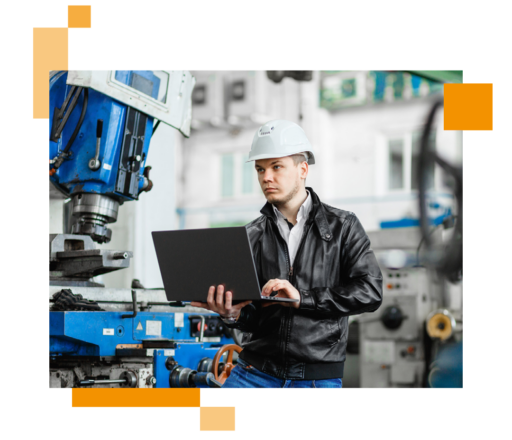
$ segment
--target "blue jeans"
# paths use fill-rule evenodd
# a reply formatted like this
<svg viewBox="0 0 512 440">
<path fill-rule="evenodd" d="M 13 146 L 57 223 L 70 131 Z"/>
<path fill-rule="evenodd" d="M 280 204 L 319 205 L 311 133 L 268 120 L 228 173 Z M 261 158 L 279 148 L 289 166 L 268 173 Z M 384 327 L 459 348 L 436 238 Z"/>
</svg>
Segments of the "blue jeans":
<svg viewBox="0 0 512 440">
<path fill-rule="evenodd" d="M 286 380 L 277 378 L 262 372 L 239 358 L 237 366 L 232 370 L 230 375 L 223 385 L 223 388 L 342 388 L 342 379 L 340 378 L 317 380 Z"/>
</svg>

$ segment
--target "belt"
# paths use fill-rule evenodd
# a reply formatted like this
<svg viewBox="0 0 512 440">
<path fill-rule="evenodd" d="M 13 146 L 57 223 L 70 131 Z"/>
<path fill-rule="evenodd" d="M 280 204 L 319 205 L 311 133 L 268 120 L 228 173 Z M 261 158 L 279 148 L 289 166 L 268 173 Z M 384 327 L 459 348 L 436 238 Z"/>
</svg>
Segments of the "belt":
<svg viewBox="0 0 512 440">
<path fill-rule="evenodd" d="M 282 379 L 315 380 L 338 378 L 342 378 L 344 370 L 344 362 L 318 363 L 296 363 L 291 365 L 291 368 L 285 368 L 273 359 L 265 358 L 257 354 L 243 350 L 238 357 L 263 372 Z M 283 372 L 283 374 L 277 374 L 277 372 Z"/>
</svg>

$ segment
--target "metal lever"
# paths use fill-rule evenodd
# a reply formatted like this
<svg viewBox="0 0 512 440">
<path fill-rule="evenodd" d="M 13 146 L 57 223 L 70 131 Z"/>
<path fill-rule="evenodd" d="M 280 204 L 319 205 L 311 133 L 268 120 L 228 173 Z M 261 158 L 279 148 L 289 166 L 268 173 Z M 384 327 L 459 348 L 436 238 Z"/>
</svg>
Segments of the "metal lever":
<svg viewBox="0 0 512 440">
<path fill-rule="evenodd" d="M 112 259 L 116 260 L 121 259 L 128 259 L 129 257 L 129 256 L 128 252 L 116 252 L 112 254 Z"/>
<path fill-rule="evenodd" d="M 218 381 L 215 378 L 214 374 L 212 373 L 208 373 L 207 378 L 207 383 L 210 388 L 221 388 L 222 386 L 222 384 Z"/>
<path fill-rule="evenodd" d="M 122 384 L 120 383 L 125 383 L 128 381 L 125 379 L 117 379 L 101 380 L 89 379 L 87 380 L 83 380 L 79 382 L 80 387 L 81 386 L 86 386 L 98 384 L 113 384 L 117 383 Z"/>
<path fill-rule="evenodd" d="M 83 380 L 79 382 L 79 386 L 86 386 L 98 384 L 116 384 L 125 385 L 129 388 L 134 388 L 137 384 L 137 377 L 133 371 L 127 370 L 122 373 L 118 379 L 99 379 L 101 380 L 91 379 Z"/>
<path fill-rule="evenodd" d="M 151 166 L 146 166 L 143 173 L 144 181 L 143 188 L 142 186 L 142 191 L 144 191 L 148 192 L 152 189 L 153 185 L 152 179 L 151 181 L 149 178 L 149 173 L 152 168 Z"/>
<path fill-rule="evenodd" d="M 137 302 L 136 291 L 132 289 L 131 291 L 132 295 L 133 310 L 133 314 L 129 315 L 122 315 L 121 317 L 122 319 L 129 318 L 135 318 L 137 315 Z"/>
<path fill-rule="evenodd" d="M 200 334 L 198 342 L 203 342 L 204 334 L 205 320 L 205 316 L 203 315 L 191 315 L 193 316 L 189 316 L 189 318 L 190 320 L 198 318 L 201 320 L 201 325 Z"/>
<path fill-rule="evenodd" d="M 198 384 L 203 385 L 205 385 L 211 388 L 221 388 L 222 384 L 215 379 L 215 375 L 213 373 L 209 372 L 205 373 L 206 372 L 204 372 L 200 373 L 192 374 L 192 379 L 193 383 L 197 386 Z"/>
<path fill-rule="evenodd" d="M 100 145 L 101 141 L 103 124 L 103 120 L 99 119 L 97 120 L 96 139 L 97 137 L 96 144 L 96 153 L 94 158 L 90 160 L 88 165 L 91 170 L 95 171 L 99 169 L 101 165 L 101 162 L 99 161 Z"/>
</svg>

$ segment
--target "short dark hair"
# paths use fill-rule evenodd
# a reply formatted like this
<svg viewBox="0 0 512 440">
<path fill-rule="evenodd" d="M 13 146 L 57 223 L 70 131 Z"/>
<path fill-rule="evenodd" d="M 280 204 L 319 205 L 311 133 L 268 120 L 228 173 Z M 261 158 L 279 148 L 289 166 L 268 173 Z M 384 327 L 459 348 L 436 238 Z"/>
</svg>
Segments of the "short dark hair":
<svg viewBox="0 0 512 440">
<path fill-rule="evenodd" d="M 308 160 L 306 157 L 307 153 L 299 153 L 289 156 L 290 157 L 293 159 L 295 166 L 297 166 L 301 163 L 305 161 L 306 162 L 308 162 Z"/>
</svg>

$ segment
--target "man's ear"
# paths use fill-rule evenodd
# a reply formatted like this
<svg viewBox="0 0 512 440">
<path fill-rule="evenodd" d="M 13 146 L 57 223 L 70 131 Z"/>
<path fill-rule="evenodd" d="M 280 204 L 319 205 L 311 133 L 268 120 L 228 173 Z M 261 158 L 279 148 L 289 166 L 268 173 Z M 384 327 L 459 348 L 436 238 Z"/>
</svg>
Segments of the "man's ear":
<svg viewBox="0 0 512 440">
<path fill-rule="evenodd" d="M 308 163 L 305 161 L 300 164 L 301 170 L 301 174 L 300 172 L 301 178 L 306 179 L 307 175 L 308 175 L 309 167 Z"/>
</svg>

